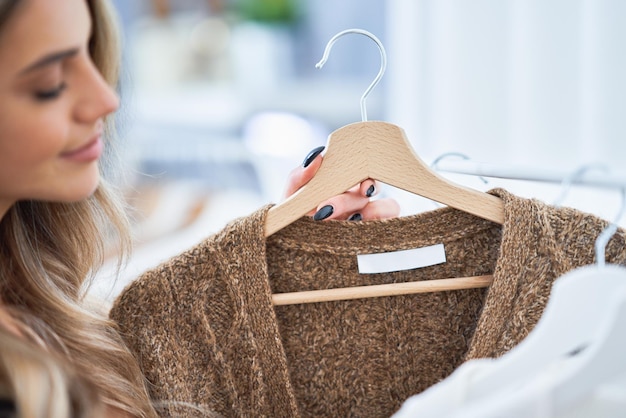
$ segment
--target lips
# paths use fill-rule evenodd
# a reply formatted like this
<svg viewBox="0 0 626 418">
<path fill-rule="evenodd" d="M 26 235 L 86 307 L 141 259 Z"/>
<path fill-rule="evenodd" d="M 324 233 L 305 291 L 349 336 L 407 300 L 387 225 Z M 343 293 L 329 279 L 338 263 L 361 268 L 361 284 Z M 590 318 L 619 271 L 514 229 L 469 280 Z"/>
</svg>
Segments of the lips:
<svg viewBox="0 0 626 418">
<path fill-rule="evenodd" d="M 61 158 L 75 162 L 82 162 L 82 163 L 95 161 L 102 155 L 103 149 L 103 144 L 102 139 L 100 134 L 98 134 L 87 143 L 79 148 L 61 154 Z"/>
</svg>

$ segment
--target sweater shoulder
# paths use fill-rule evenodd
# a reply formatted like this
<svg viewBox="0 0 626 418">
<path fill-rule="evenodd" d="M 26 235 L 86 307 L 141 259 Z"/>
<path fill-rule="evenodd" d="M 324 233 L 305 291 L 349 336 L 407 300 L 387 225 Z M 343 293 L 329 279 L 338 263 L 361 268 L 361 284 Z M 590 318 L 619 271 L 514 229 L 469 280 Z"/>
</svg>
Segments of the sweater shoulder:
<svg viewBox="0 0 626 418">
<path fill-rule="evenodd" d="M 209 280 L 217 275 L 217 264 L 214 259 L 214 254 L 218 252 L 219 243 L 215 236 L 211 236 L 193 247 L 161 263 L 157 266 L 143 273 L 123 290 L 113 303 L 109 316 L 119 324 L 126 322 L 137 316 L 151 315 L 152 311 L 156 312 L 160 311 L 174 300 L 181 291 L 194 291 L 197 287 L 201 287 L 204 281 Z"/>
<path fill-rule="evenodd" d="M 212 295 L 212 298 L 218 298 L 224 291 L 224 282 L 228 278 L 223 278 L 221 272 L 225 265 L 236 263 L 246 249 L 252 249 L 259 245 L 259 236 L 263 235 L 264 216 L 271 205 L 266 205 L 249 215 L 232 220 L 219 231 L 185 251 L 163 262 L 156 267 L 145 272 L 125 288 L 114 302 L 110 314 L 111 319 L 119 323 L 127 321 L 134 316 L 156 314 L 166 309 L 171 310 L 173 305 L 185 301 L 190 304 L 196 305 L 204 300 L 199 295 Z"/>
</svg>

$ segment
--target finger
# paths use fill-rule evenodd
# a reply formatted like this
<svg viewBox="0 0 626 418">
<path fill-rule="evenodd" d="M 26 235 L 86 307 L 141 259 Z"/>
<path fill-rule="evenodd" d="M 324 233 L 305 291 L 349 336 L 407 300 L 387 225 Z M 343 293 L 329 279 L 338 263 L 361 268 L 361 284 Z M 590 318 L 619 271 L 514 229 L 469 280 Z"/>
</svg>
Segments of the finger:
<svg viewBox="0 0 626 418">
<path fill-rule="evenodd" d="M 283 197 L 284 199 L 290 196 L 311 180 L 319 168 L 322 162 L 322 158 L 320 155 L 325 147 L 321 146 L 314 149 L 307 155 L 302 164 L 302 165 L 292 170 L 288 178 L 286 188 Z"/>
<path fill-rule="evenodd" d="M 362 182 L 359 187 L 360 194 L 365 197 L 371 197 L 377 194 L 378 192 L 379 186 L 378 182 L 371 179 L 367 179 Z"/>
<path fill-rule="evenodd" d="M 382 198 L 377 200 L 371 201 L 363 208 L 358 212 L 361 216 L 363 220 L 385 219 L 397 217 L 400 215 L 400 206 L 393 198 Z"/>
<path fill-rule="evenodd" d="M 314 220 L 337 219 L 345 220 L 355 213 L 359 212 L 369 204 L 369 198 L 360 195 L 360 193 L 355 191 L 348 191 L 334 197 L 326 201 L 318 206 L 318 209 L 314 215 Z"/>
<path fill-rule="evenodd" d="M 349 221 L 359 221 L 363 220 L 362 214 L 358 212 L 351 215 L 351 216 L 346 219 Z"/>
</svg>

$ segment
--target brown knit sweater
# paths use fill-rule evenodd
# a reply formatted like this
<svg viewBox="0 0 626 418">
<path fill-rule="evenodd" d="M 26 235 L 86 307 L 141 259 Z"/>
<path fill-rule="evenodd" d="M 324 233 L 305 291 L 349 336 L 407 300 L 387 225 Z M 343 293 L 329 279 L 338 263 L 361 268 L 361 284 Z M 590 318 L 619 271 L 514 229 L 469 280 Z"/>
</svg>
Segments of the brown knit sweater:
<svg viewBox="0 0 626 418">
<path fill-rule="evenodd" d="M 174 402 L 188 402 L 214 412 L 209 416 L 258 417 L 389 417 L 403 401 L 447 376 L 466 359 L 500 356 L 523 339 L 537 322 L 546 303 L 553 280 L 573 268 L 594 262 L 594 241 L 607 222 L 574 209 L 552 207 L 539 201 L 520 198 L 500 189 L 491 191 L 505 201 L 505 219 L 503 227 L 454 209 L 445 208 L 413 216 L 380 221 L 356 222 L 315 222 L 305 217 L 266 239 L 264 235 L 264 218 L 269 206 L 231 223 L 216 235 L 149 272 L 128 287 L 114 305 L 110 315 L 118 323 L 131 350 L 135 352 L 151 386 L 152 399 L 170 404 L 162 409 L 165 416 L 191 416 L 191 411 Z M 273 307 L 270 293 L 490 274 L 495 274 L 491 288 Z M 447 263 L 408 271 L 363 275 L 357 273 L 356 254 L 415 248 L 444 243 Z M 607 246 L 607 262 L 626 263 L 625 233 L 620 230 Z"/>
</svg>

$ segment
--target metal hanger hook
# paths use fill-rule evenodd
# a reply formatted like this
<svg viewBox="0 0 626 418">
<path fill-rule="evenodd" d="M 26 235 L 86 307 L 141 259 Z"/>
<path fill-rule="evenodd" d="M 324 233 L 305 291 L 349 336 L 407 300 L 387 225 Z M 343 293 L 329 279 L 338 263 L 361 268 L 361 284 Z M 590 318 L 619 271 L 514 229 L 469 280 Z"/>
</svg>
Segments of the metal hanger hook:
<svg viewBox="0 0 626 418">
<path fill-rule="evenodd" d="M 358 29 L 348 29 L 338 33 L 330 39 L 326 46 L 322 59 L 314 66 L 321 69 L 328 59 L 332 47 L 339 38 L 350 33 L 354 33 L 364 35 L 373 40 L 377 45 L 379 49 L 381 58 L 381 64 L 380 69 L 376 77 L 363 94 L 360 101 L 362 122 L 368 121 L 367 120 L 366 99 L 375 86 L 379 83 L 386 69 L 387 61 L 385 50 L 380 40 L 374 35 L 366 30 Z"/>
<path fill-rule="evenodd" d="M 459 157 L 465 160 L 470 160 L 470 158 L 466 155 L 462 153 L 458 152 L 449 152 L 442 154 L 433 160 L 430 166 L 435 170 L 437 170 L 439 162 L 446 158 L 451 157 Z M 486 178 L 482 176 L 478 176 L 478 177 L 484 184 L 488 184 L 489 183 L 487 179 Z"/>
<path fill-rule="evenodd" d="M 605 257 L 606 247 L 610 238 L 614 235 L 618 228 L 618 224 L 621 219 L 626 211 L 626 187 L 621 187 L 621 206 L 617 216 L 611 224 L 601 232 L 596 240 L 595 247 L 596 259 L 598 266 L 603 267 L 605 266 Z"/>
<path fill-rule="evenodd" d="M 570 175 L 563 179 L 561 183 L 561 193 L 559 197 L 554 201 L 553 205 L 557 207 L 561 206 L 567 195 L 571 186 L 574 182 L 578 181 L 582 178 L 584 174 L 591 170 L 600 170 L 608 172 L 608 168 L 606 165 L 599 163 L 591 163 L 582 166 L 576 170 Z"/>
</svg>

